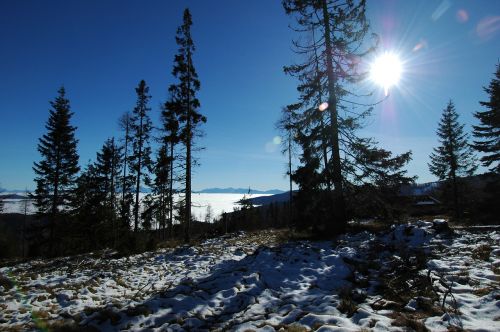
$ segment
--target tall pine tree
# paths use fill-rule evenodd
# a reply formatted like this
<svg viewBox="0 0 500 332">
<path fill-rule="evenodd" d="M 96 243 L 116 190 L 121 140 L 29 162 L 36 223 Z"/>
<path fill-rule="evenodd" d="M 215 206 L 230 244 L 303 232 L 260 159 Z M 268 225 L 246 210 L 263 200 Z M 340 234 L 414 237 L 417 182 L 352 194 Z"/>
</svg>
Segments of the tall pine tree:
<svg viewBox="0 0 500 332">
<path fill-rule="evenodd" d="M 70 121 L 73 114 L 70 110 L 70 102 L 65 96 L 65 90 L 62 86 L 58 91 L 58 95 L 55 100 L 50 103 L 52 108 L 49 112 L 49 118 L 45 127 L 48 132 L 39 139 L 38 150 L 42 157 L 41 161 L 34 163 L 33 169 L 36 175 L 34 180 L 36 184 L 36 189 L 34 193 L 35 203 L 38 216 L 48 218 L 50 231 L 50 254 L 55 254 L 54 250 L 54 246 L 56 238 L 56 224 L 62 221 L 62 216 L 63 212 L 67 211 L 75 185 L 76 177 L 79 170 L 78 162 L 79 158 L 77 151 L 77 140 L 75 136 L 76 127 L 71 125 Z"/>
<path fill-rule="evenodd" d="M 183 24 L 177 29 L 176 42 L 179 48 L 174 60 L 174 67 L 172 73 L 178 82 L 169 86 L 169 91 L 171 95 L 171 101 L 178 113 L 178 119 L 180 126 L 179 138 L 185 148 L 185 186 L 184 190 L 185 198 L 183 211 L 184 215 L 183 221 L 184 223 L 185 241 L 188 242 L 190 238 L 190 224 L 192 216 L 191 209 L 192 204 L 191 199 L 192 167 L 194 163 L 193 155 L 194 139 L 199 133 L 198 128 L 200 124 L 206 122 L 206 117 L 199 113 L 200 103 L 196 96 L 196 92 L 200 90 L 200 82 L 196 71 L 193 65 L 192 59 L 195 48 L 191 35 L 192 18 L 189 9 L 185 9 L 183 17 Z"/>
<path fill-rule="evenodd" d="M 500 64 L 497 64 L 495 76 L 491 81 L 488 87 L 483 88 L 489 96 L 489 100 L 480 102 L 480 105 L 487 109 L 474 113 L 474 115 L 479 121 L 478 125 L 473 126 L 474 144 L 474 148 L 483 154 L 481 157 L 482 164 L 490 170 L 484 190 L 485 195 L 480 205 L 481 214 L 485 216 L 487 222 L 495 222 L 500 212 L 500 207 L 498 204 L 498 197 L 500 197 Z"/>
<path fill-rule="evenodd" d="M 289 106 L 295 117 L 295 141 L 301 147 L 300 164 L 292 177 L 299 186 L 299 193 L 297 199 L 302 218 L 325 226 L 334 232 L 340 232 L 346 227 L 349 210 L 346 201 L 346 195 L 352 192 L 350 188 L 374 182 L 375 163 L 391 164 L 390 171 L 399 174 L 410 158 L 410 153 L 394 157 L 387 151 L 377 148 L 377 143 L 372 139 L 359 137 L 356 132 L 362 128 L 363 121 L 371 114 L 372 107 L 365 105 L 359 97 L 366 94 L 358 84 L 368 76 L 359 65 L 362 58 L 374 51 L 376 43 L 372 46 L 365 40 L 369 30 L 369 25 L 365 15 L 365 0 L 340 2 L 332 0 L 283 0 L 282 3 L 287 14 L 295 18 L 294 30 L 306 36 L 293 43 L 295 50 L 301 57 L 303 62 L 285 68 L 285 72 L 299 80 L 298 90 L 300 94 L 299 103 Z M 404 176 L 396 177 L 404 182 L 412 180 Z"/>
<path fill-rule="evenodd" d="M 495 76 L 490 83 L 488 87 L 484 88 L 485 92 L 489 95 L 489 101 L 483 101 L 479 104 L 487 109 L 473 114 L 479 120 L 480 124 L 472 127 L 474 128 L 473 134 L 476 139 L 474 142 L 474 147 L 485 155 L 480 158 L 485 167 L 490 167 L 490 170 L 500 176 L 500 64 L 497 64 Z"/>
<path fill-rule="evenodd" d="M 288 162 L 287 163 L 287 171 L 286 173 L 289 178 L 289 198 L 288 207 L 289 213 L 288 217 L 289 219 L 288 224 L 290 225 L 292 223 L 293 215 L 293 186 L 292 173 L 293 169 L 292 160 L 294 153 L 294 146 L 295 142 L 294 139 L 296 131 L 295 125 L 297 121 L 294 117 L 297 115 L 294 111 L 294 105 L 290 105 L 282 108 L 281 112 L 281 116 L 276 124 L 276 128 L 283 133 L 281 142 L 282 146 L 281 154 L 287 155 Z"/>
<path fill-rule="evenodd" d="M 178 116 L 181 114 L 180 103 L 173 101 L 171 97 L 163 106 L 161 114 L 161 121 L 162 125 L 160 129 L 161 133 L 160 141 L 164 145 L 165 151 L 167 155 L 168 169 L 169 174 L 167 179 L 168 183 L 168 193 L 167 197 L 168 211 L 168 229 L 169 237 L 173 236 L 174 188 L 174 164 L 176 159 L 175 150 L 180 141 L 179 132 L 179 123 Z"/>
<path fill-rule="evenodd" d="M 447 106 L 443 111 L 437 131 L 439 139 L 440 145 L 436 147 L 430 157 L 431 161 L 428 165 L 430 172 L 441 180 L 445 180 L 452 190 L 453 204 L 453 209 L 456 217 L 460 218 L 461 210 L 459 204 L 459 178 L 463 176 L 469 176 L 473 174 L 477 168 L 476 161 L 472 147 L 468 143 L 468 135 L 464 130 L 464 125 L 460 124 L 458 120 L 459 116 L 455 109 L 453 102 L 450 100 Z"/>
<path fill-rule="evenodd" d="M 135 181 L 133 175 L 128 174 L 129 164 L 129 156 L 131 137 L 131 121 L 132 117 L 130 112 L 125 112 L 119 120 L 119 126 L 123 133 L 122 144 L 121 149 L 123 152 L 121 184 L 120 188 L 121 192 L 120 205 L 120 213 L 121 225 L 123 229 L 128 230 L 130 227 L 131 218 L 130 213 L 133 200 L 132 188 Z"/>
<path fill-rule="evenodd" d="M 140 201 L 139 195 L 142 184 L 148 181 L 149 173 L 151 166 L 151 156 L 150 138 L 152 127 L 152 123 L 149 114 L 150 109 L 148 103 L 151 97 L 149 94 L 149 88 L 144 80 L 141 80 L 136 90 L 137 96 L 136 106 L 133 110 L 130 122 L 131 141 L 132 147 L 132 153 L 129 159 L 129 166 L 131 171 L 134 175 L 135 182 L 134 195 L 135 193 L 134 212 L 134 232 L 138 230 L 139 223 Z"/>
</svg>

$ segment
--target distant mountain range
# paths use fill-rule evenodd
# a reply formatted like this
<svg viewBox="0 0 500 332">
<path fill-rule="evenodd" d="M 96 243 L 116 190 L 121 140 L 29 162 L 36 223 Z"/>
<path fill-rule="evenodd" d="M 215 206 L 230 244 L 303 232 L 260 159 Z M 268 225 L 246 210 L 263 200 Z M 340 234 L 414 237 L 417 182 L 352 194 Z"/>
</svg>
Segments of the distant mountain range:
<svg viewBox="0 0 500 332">
<path fill-rule="evenodd" d="M 243 194 L 248 194 L 249 190 L 248 188 L 234 188 L 231 187 L 227 188 L 207 188 L 202 190 L 196 191 L 194 192 L 199 193 L 222 193 Z M 250 187 L 250 195 L 251 194 L 268 194 L 273 195 L 283 193 L 284 191 L 276 189 L 261 191 L 263 190 L 259 190 L 251 189 Z"/>
<path fill-rule="evenodd" d="M 13 199 L 18 200 L 25 199 L 29 199 L 28 197 L 24 195 L 20 195 L 15 193 L 11 194 L 2 194 L 2 192 L 0 192 L 0 199 Z"/>
<path fill-rule="evenodd" d="M 195 193 L 221 193 L 242 194 L 247 194 L 249 190 L 248 188 L 234 188 L 230 187 L 228 188 L 208 188 L 197 191 L 192 191 Z M 250 189 L 250 192 L 252 195 L 257 194 L 265 194 L 272 195 L 284 193 L 284 191 L 276 189 L 268 190 L 260 190 Z M 24 194 L 26 190 L 11 190 L 3 188 L 0 188 L 0 193 L 19 194 L 19 193 Z M 140 193 L 150 193 L 151 189 L 144 187 L 140 187 Z"/>
<path fill-rule="evenodd" d="M 1 188 L 0 186 L 0 193 L 6 193 L 4 192 L 13 193 L 25 193 L 26 191 L 25 189 L 21 190 L 22 189 L 16 189 L 10 190 L 12 189 Z M 27 191 L 30 192 L 30 190 Z"/>
</svg>

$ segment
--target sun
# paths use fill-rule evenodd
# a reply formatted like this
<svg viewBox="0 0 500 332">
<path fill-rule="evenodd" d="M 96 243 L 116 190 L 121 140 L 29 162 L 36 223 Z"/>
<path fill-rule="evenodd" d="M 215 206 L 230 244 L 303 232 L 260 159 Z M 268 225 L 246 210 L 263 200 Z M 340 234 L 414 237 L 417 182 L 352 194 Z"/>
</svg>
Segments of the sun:
<svg viewBox="0 0 500 332">
<path fill-rule="evenodd" d="M 389 52 L 384 52 L 371 64 L 370 71 L 370 77 L 372 81 L 384 88 L 385 94 L 387 97 L 389 88 L 393 86 L 397 85 L 400 79 L 402 71 L 402 64 L 399 58 L 395 53 Z"/>
</svg>

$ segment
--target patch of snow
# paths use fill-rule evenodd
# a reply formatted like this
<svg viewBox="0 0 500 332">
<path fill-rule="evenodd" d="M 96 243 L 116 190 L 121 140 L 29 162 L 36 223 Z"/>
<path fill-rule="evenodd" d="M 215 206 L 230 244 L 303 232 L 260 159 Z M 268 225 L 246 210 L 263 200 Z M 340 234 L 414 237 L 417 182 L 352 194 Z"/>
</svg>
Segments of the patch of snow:
<svg viewBox="0 0 500 332">
<path fill-rule="evenodd" d="M 276 232 L 239 233 L 205 241 L 197 246 L 166 249 L 116 259 L 93 256 L 68 257 L 51 260 L 35 260 L 0 269 L 0 274 L 10 278 L 14 287 L 0 292 L 0 329 L 36 329 L 37 322 L 30 313 L 46 312 L 45 318 L 50 323 L 65 317 L 104 330 L 142 330 L 175 331 L 212 329 L 238 331 L 273 331 L 281 327 L 294 325 L 307 330 L 326 331 L 358 331 L 363 328 L 378 331 L 402 331 L 401 327 L 392 325 L 393 302 L 380 298 L 377 287 L 385 263 L 402 261 L 406 250 L 424 250 L 433 256 L 418 274 L 429 275 L 442 297 L 449 290 L 445 303 L 446 313 L 427 317 L 421 321 L 432 331 L 447 330 L 451 325 L 474 331 L 500 331 L 498 276 L 499 247 L 500 235 L 497 231 L 475 232 L 459 231 L 452 237 L 437 230 L 436 225 L 446 225 L 445 220 L 393 226 L 390 231 L 380 235 L 364 232 L 340 236 L 334 241 L 301 241 L 278 244 Z M 419 312 L 421 301 L 433 302 L 428 298 L 415 297 L 402 304 L 405 313 Z M 482 261 L 471 254 L 483 245 L 491 246 L 491 255 Z M 354 307 L 349 315 L 340 308 L 347 297 Z M 371 265 L 374 259 L 381 265 L 380 270 Z"/>
</svg>

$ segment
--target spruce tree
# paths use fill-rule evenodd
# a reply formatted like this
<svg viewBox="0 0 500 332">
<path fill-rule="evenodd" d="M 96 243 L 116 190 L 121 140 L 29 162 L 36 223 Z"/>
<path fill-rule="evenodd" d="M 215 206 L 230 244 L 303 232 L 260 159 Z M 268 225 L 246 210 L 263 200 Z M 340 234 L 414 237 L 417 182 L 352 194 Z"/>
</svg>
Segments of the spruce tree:
<svg viewBox="0 0 500 332">
<path fill-rule="evenodd" d="M 113 210 L 116 210 L 116 195 L 118 191 L 121 162 L 122 159 L 120 147 L 115 142 L 114 137 L 106 140 L 100 151 L 96 155 L 95 167 L 96 167 L 98 175 L 101 179 L 102 187 L 101 191 L 105 193 L 106 198 L 104 203 Z"/>
<path fill-rule="evenodd" d="M 166 225 L 170 215 L 171 215 L 170 178 L 170 171 L 171 163 L 167 151 L 167 145 L 162 145 L 159 150 L 153 166 L 153 171 L 154 179 L 151 184 L 152 191 L 151 200 L 152 200 L 153 216 L 161 230 L 160 234 L 162 239 L 165 239 L 166 235 Z M 169 232 L 171 232 L 171 224 L 169 221 Z"/>
<path fill-rule="evenodd" d="M 128 161 L 130 170 L 134 174 L 135 186 L 134 191 L 135 195 L 134 210 L 134 231 L 138 231 L 139 221 L 140 201 L 139 197 L 141 185 L 149 180 L 149 171 L 151 168 L 151 156 L 150 138 L 152 127 L 152 123 L 149 116 L 150 109 L 148 103 L 151 97 L 148 95 L 149 91 L 145 81 L 141 80 L 136 90 L 137 96 L 136 106 L 133 110 L 130 122 L 131 141 L 132 147 L 132 153 Z"/>
<path fill-rule="evenodd" d="M 177 29 L 176 42 L 179 48 L 174 60 L 174 65 L 172 73 L 178 82 L 169 86 L 169 91 L 171 95 L 171 100 L 178 112 L 178 120 L 180 124 L 179 138 L 185 148 L 185 175 L 184 180 L 185 186 L 184 191 L 185 197 L 185 201 L 182 205 L 184 214 L 183 223 L 184 223 L 185 241 L 188 242 L 190 238 L 191 207 L 192 205 L 191 198 L 192 168 L 194 161 L 192 153 L 194 146 L 194 139 L 199 133 L 198 128 L 200 124 L 206 122 L 206 117 L 199 113 L 200 103 L 196 96 L 196 92 L 200 90 L 200 82 L 196 71 L 193 65 L 192 59 L 195 48 L 191 35 L 192 18 L 188 9 L 185 9 L 183 17 L 183 24 Z"/>
<path fill-rule="evenodd" d="M 117 201 L 117 196 L 119 189 L 121 180 L 122 154 L 121 149 L 116 143 L 114 138 L 110 138 L 105 141 L 100 151 L 97 152 L 95 162 L 89 163 L 78 179 L 73 206 L 76 223 L 73 228 L 74 238 L 83 238 L 85 246 L 79 249 L 92 250 L 107 247 L 116 247 L 119 228 L 117 222 L 120 211 Z"/>
<path fill-rule="evenodd" d="M 485 154 L 480 159 L 485 167 L 490 167 L 490 171 L 500 176 L 500 64 L 497 65 L 495 76 L 491 81 L 488 87 L 484 88 L 484 90 L 489 96 L 489 101 L 483 101 L 479 104 L 487 109 L 473 114 L 479 120 L 480 124 L 472 127 L 474 128 L 473 134 L 476 139 L 474 142 L 474 148 Z"/>
<path fill-rule="evenodd" d="M 161 114 L 161 121 L 162 125 L 160 129 L 161 133 L 160 141 L 164 146 L 167 154 L 168 168 L 169 174 L 167 179 L 168 183 L 168 221 L 168 230 L 170 239 L 173 235 L 174 187 L 174 163 L 177 159 L 175 154 L 176 148 L 180 141 L 179 132 L 179 122 L 178 117 L 180 113 L 180 103 L 175 101 L 171 98 L 170 98 L 163 106 Z"/>
<path fill-rule="evenodd" d="M 77 146 L 78 141 L 75 137 L 75 132 L 76 128 L 69 123 L 73 114 L 70 110 L 70 102 L 65 96 L 65 90 L 62 86 L 58 91 L 58 95 L 55 100 L 50 103 L 52 108 L 49 112 L 49 118 L 45 127 L 48 132 L 39 139 L 38 150 L 42 158 L 39 162 L 35 162 L 33 169 L 36 175 L 34 180 L 36 184 L 36 189 L 33 195 L 38 217 L 48 217 L 50 232 L 50 255 L 54 254 L 54 244 L 56 236 L 55 230 L 56 224 L 62 220 L 62 213 L 67 211 L 75 184 L 77 173 L 79 172 Z"/>
<path fill-rule="evenodd" d="M 299 157 L 300 163 L 292 177 L 299 187 L 297 198 L 302 219 L 311 221 L 316 224 L 322 224 L 334 232 L 342 232 L 346 226 L 349 211 L 346 205 L 346 195 L 351 193 L 351 188 L 373 182 L 374 163 L 391 163 L 400 170 L 407 164 L 396 162 L 402 160 L 407 162 L 409 158 L 392 157 L 389 152 L 378 148 L 377 143 L 372 139 L 359 137 L 357 133 L 362 127 L 363 122 L 371 113 L 372 107 L 363 103 L 359 98 L 366 93 L 359 85 L 367 76 L 360 65 L 361 59 L 375 50 L 376 42 L 373 46 L 365 40 L 370 27 L 365 16 L 365 0 L 340 2 L 331 0 L 283 0 L 282 3 L 287 14 L 295 18 L 294 30 L 306 36 L 293 43 L 295 50 L 303 60 L 300 64 L 285 67 L 285 73 L 297 78 L 299 82 L 297 89 L 300 95 L 298 103 L 288 106 L 294 115 L 295 141 L 301 149 Z M 404 177 L 404 182 L 412 179 Z"/>
<path fill-rule="evenodd" d="M 458 120 L 459 116 L 455 109 L 453 102 L 450 100 L 447 106 L 443 111 L 437 131 L 439 139 L 440 145 L 436 147 L 430 157 L 431 161 L 428 166 L 431 173 L 441 180 L 445 180 L 452 188 L 453 204 L 453 209 L 457 218 L 460 218 L 459 195 L 459 177 L 467 176 L 471 176 L 477 168 L 476 161 L 472 147 L 468 143 L 468 135 L 464 130 L 464 125 L 460 124 Z"/>
<path fill-rule="evenodd" d="M 104 211 L 103 215 L 104 219 L 104 223 L 111 226 L 111 233 L 112 245 L 115 246 L 118 234 L 117 220 L 119 213 L 119 208 L 117 202 L 117 196 L 119 189 L 121 177 L 120 176 L 122 164 L 122 154 L 121 149 L 116 143 L 114 137 L 106 140 L 100 151 L 97 153 L 94 165 L 98 179 L 98 190 L 104 194 L 103 200 L 100 204 Z"/>
<path fill-rule="evenodd" d="M 350 204 L 358 214 L 369 212 L 368 216 L 372 217 L 375 216 L 387 221 L 391 221 L 400 216 L 401 212 L 400 196 L 401 186 L 413 183 L 417 177 L 409 177 L 405 167 L 411 159 L 412 152 L 408 152 L 395 156 L 389 151 L 371 146 L 365 143 L 360 144 L 353 151 L 357 154 L 355 159 L 357 164 L 367 165 L 364 172 L 358 175 L 364 179 L 362 185 L 355 187 L 350 185 L 348 188 Z"/>
<path fill-rule="evenodd" d="M 77 184 L 74 192 L 73 211 L 75 221 L 71 228 L 71 233 L 70 240 L 66 246 L 68 251 L 78 252 L 91 251 L 104 247 L 103 236 L 107 235 L 105 227 L 105 220 L 107 219 L 106 210 L 106 192 L 103 190 L 104 186 L 104 180 L 99 174 L 95 164 L 89 162 L 77 179 Z"/>
<path fill-rule="evenodd" d="M 484 166 L 489 168 L 490 172 L 486 178 L 487 180 L 484 190 L 485 195 L 479 207 L 482 215 L 486 217 L 487 222 L 495 221 L 500 212 L 500 207 L 497 202 L 500 195 L 500 64 L 497 64 L 495 76 L 491 81 L 488 87 L 484 88 L 485 92 L 489 95 L 489 101 L 480 102 L 480 105 L 487 109 L 473 114 L 479 120 L 480 124 L 472 127 L 474 128 L 473 134 L 476 140 L 474 142 L 474 148 L 482 153 L 481 161 Z"/>
</svg>

